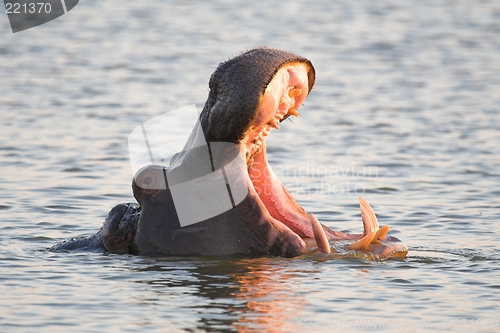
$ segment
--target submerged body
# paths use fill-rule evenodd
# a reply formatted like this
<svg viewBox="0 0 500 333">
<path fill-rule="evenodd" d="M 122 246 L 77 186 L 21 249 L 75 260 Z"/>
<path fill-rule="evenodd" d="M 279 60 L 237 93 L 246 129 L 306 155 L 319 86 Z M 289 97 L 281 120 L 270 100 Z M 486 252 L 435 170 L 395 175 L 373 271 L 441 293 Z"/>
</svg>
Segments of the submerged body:
<svg viewBox="0 0 500 333">
<path fill-rule="evenodd" d="M 315 71 L 309 60 L 284 51 L 258 47 L 221 64 L 211 76 L 209 96 L 200 116 L 200 128 L 195 128 L 183 151 L 172 161 L 170 167 L 151 165 L 137 171 L 132 186 L 138 204 L 118 205 L 110 211 L 101 230 L 94 236 L 72 240 L 54 246 L 51 250 L 70 250 L 83 248 L 108 251 L 114 253 L 130 253 L 139 254 L 156 253 L 182 255 L 194 254 L 205 255 L 227 255 L 231 254 L 297 256 L 313 246 L 323 253 L 330 253 L 330 242 L 349 240 L 348 251 L 372 253 L 374 259 L 386 259 L 390 257 L 404 257 L 409 249 L 397 239 L 386 235 L 389 227 L 379 228 L 373 209 L 360 197 L 364 228 L 363 234 L 355 235 L 340 233 L 320 224 L 312 214 L 308 214 L 295 200 L 270 169 L 266 154 L 266 138 L 273 128 L 279 130 L 279 123 L 290 116 L 298 116 L 298 110 L 314 85 Z M 199 181 L 219 172 L 227 188 L 232 206 L 220 213 L 195 223 L 185 223 L 175 195 L 180 185 Z M 201 191 L 193 194 L 201 204 L 199 209 L 211 209 L 202 203 L 214 202 L 212 197 L 200 194 L 213 184 L 207 181 Z M 206 160 L 210 161 L 206 169 L 201 167 Z"/>
</svg>

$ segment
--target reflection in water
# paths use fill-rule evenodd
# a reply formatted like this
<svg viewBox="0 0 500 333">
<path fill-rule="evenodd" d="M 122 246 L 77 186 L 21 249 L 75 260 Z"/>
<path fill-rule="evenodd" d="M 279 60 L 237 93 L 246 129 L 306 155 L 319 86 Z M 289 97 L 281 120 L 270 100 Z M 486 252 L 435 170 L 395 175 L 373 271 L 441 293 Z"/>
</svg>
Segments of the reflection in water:
<svg viewBox="0 0 500 333">
<path fill-rule="evenodd" d="M 241 272 L 230 274 L 238 284 L 238 292 L 234 294 L 236 298 L 245 301 L 245 307 L 238 316 L 238 320 L 233 325 L 240 332 L 258 331 L 264 329 L 268 332 L 277 331 L 282 331 L 293 323 L 293 318 L 303 307 L 306 302 L 302 296 L 297 297 L 297 293 L 292 289 L 295 285 L 292 278 L 296 277 L 296 273 L 287 271 L 284 267 L 274 265 L 276 260 L 272 260 L 265 258 L 261 259 L 249 259 L 238 262 L 239 266 L 248 268 L 248 272 L 241 274 Z"/>
<path fill-rule="evenodd" d="M 224 258 L 220 260 L 214 260 L 199 258 L 195 261 L 180 257 L 179 261 L 175 260 L 163 261 L 157 260 L 135 271 L 155 271 L 162 272 L 161 278 L 152 280 L 144 280 L 138 282 L 150 285 L 161 303 L 165 297 L 165 292 L 169 294 L 187 294 L 191 297 L 198 297 L 203 299 L 201 304 L 193 301 L 186 306 L 196 313 L 199 322 L 198 329 L 209 331 L 219 331 L 228 330 L 242 332 L 256 332 L 291 331 L 295 326 L 294 317 L 301 311 L 306 303 L 305 297 L 295 290 L 294 278 L 305 270 L 296 271 L 290 268 L 290 260 L 275 258 Z M 151 298 L 146 299 L 140 298 L 135 300 L 140 303 L 147 301 L 151 302 Z M 279 265 L 285 260 L 287 265 Z M 152 277 L 158 277 L 157 275 L 147 274 Z M 163 286 L 169 289 L 158 287 Z"/>
</svg>

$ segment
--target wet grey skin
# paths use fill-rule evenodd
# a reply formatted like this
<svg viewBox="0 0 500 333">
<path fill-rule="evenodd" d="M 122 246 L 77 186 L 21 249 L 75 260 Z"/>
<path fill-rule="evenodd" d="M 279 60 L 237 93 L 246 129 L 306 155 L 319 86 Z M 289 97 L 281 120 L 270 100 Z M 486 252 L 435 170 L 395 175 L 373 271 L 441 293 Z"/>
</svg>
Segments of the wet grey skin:
<svg viewBox="0 0 500 333">
<path fill-rule="evenodd" d="M 93 236 L 75 238 L 53 246 L 50 251 L 81 250 L 106 251 L 120 254 L 124 253 L 141 254 L 154 253 L 184 255 L 194 254 L 205 255 L 229 255 L 233 254 L 264 255 L 291 257 L 298 255 L 305 248 L 301 237 L 272 217 L 255 191 L 249 191 L 245 199 L 233 208 L 219 215 L 192 225 L 181 227 L 174 205 L 167 178 L 170 173 L 180 172 L 197 163 L 197 148 L 189 149 L 189 141 L 184 152 L 174 162 L 174 167 L 152 166 L 141 169 L 134 178 L 132 186 L 138 204 L 122 204 L 114 207 L 109 213 L 101 229 Z M 241 141 L 255 118 L 260 101 L 267 87 L 280 68 L 289 63 L 304 63 L 309 66 L 308 79 L 309 92 L 314 84 L 315 74 L 314 68 L 309 60 L 288 52 L 267 48 L 256 48 L 220 64 L 209 80 L 210 89 L 208 98 L 200 115 L 200 121 L 207 142 L 227 142 L 237 144 Z M 149 189 L 152 183 L 162 182 L 167 184 L 160 189 Z M 230 158 L 239 152 L 228 150 L 224 158 Z"/>
<path fill-rule="evenodd" d="M 83 236 L 64 241 L 51 247 L 49 250 L 54 252 L 79 250 L 83 251 L 110 252 L 119 254 L 132 253 L 137 253 L 135 246 L 134 239 L 140 215 L 141 207 L 135 203 L 120 204 L 112 208 L 108 214 L 102 226 L 98 232 L 91 236 L 87 237 Z"/>
</svg>

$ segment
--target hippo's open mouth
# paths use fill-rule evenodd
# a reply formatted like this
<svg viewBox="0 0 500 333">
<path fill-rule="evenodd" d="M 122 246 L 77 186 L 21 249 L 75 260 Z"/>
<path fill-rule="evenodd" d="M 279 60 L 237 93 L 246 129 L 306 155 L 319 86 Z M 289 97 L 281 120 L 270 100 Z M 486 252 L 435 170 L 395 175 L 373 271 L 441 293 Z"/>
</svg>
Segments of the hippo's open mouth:
<svg viewBox="0 0 500 333">
<path fill-rule="evenodd" d="M 366 250 L 376 255 L 379 260 L 389 257 L 405 256 L 407 250 L 404 245 L 395 243 L 395 238 L 385 236 L 389 229 L 388 225 L 379 229 L 378 222 L 373 211 L 367 202 L 360 198 L 360 206 L 363 218 L 364 228 L 364 233 L 359 235 L 351 235 L 340 233 L 320 224 L 312 214 L 308 214 L 296 201 L 276 176 L 268 164 L 266 152 L 266 139 L 273 129 L 279 130 L 281 122 L 291 116 L 299 117 L 298 110 L 307 96 L 314 83 L 314 69 L 309 62 L 294 61 L 286 64 L 279 68 L 262 96 L 255 115 L 241 142 L 247 165 L 251 193 L 260 199 L 271 217 L 288 228 L 302 239 L 312 245 L 314 239 L 319 250 L 323 252 L 330 252 L 329 240 L 358 240 L 348 248 L 352 250 Z M 385 245 L 380 244 L 381 239 L 385 241 Z"/>
<path fill-rule="evenodd" d="M 314 236 L 309 216 L 295 200 L 278 179 L 268 164 L 266 152 L 266 138 L 274 128 L 278 130 L 281 122 L 291 116 L 298 117 L 298 110 L 308 94 L 313 82 L 309 86 L 309 78 L 314 79 L 314 71 L 311 76 L 312 68 L 310 64 L 302 62 L 292 62 L 282 66 L 275 75 L 262 96 L 254 118 L 242 141 L 242 145 L 248 168 L 248 174 L 255 191 L 271 216 L 288 227 L 301 238 Z"/>
<path fill-rule="evenodd" d="M 134 195 L 139 204 L 120 205 L 111 210 L 101 231 L 92 237 L 92 242 L 97 241 L 111 253 L 157 253 L 183 255 L 195 254 L 206 255 L 228 255 L 233 254 L 295 256 L 314 246 L 321 252 L 331 253 L 331 242 L 344 240 L 348 243 L 344 248 L 347 253 L 369 253 L 372 259 L 386 259 L 390 257 L 404 257 L 409 249 L 397 239 L 386 235 L 389 226 L 380 228 L 372 208 L 360 197 L 360 202 L 364 228 L 363 234 L 346 234 L 331 230 L 302 208 L 278 179 L 269 166 L 266 154 L 266 139 L 274 128 L 278 130 L 281 122 L 289 117 L 299 115 L 298 110 L 314 85 L 315 71 L 311 62 L 305 58 L 280 50 L 258 47 L 220 64 L 210 78 L 208 98 L 184 150 L 173 158 L 170 166 L 151 165 L 137 171 L 132 184 Z M 81 248 L 89 242 L 68 242 L 52 249 L 70 249 Z"/>
</svg>

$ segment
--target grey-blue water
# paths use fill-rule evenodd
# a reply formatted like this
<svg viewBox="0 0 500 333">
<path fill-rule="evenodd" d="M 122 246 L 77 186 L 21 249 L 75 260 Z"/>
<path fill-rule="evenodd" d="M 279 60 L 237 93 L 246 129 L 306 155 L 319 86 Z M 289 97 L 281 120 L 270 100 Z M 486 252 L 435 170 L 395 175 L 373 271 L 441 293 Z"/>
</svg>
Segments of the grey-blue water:
<svg viewBox="0 0 500 333">
<path fill-rule="evenodd" d="M 431 331 L 500 332 L 500 3 L 496 1 L 319 1 L 311 2 L 211 1 L 81 1 L 71 12 L 47 24 L 13 35 L 5 14 L 0 13 L 0 332 L 165 332 L 240 331 L 245 332 L 360 331 L 425 332 Z M 390 234 L 403 239 L 410 248 L 407 259 L 376 262 L 350 258 L 323 261 L 310 258 L 193 258 L 104 255 L 100 253 L 53 253 L 43 250 L 64 239 L 97 231 L 109 209 L 118 203 L 134 201 L 130 185 L 132 175 L 127 146 L 128 134 L 143 122 L 163 113 L 194 103 L 201 109 L 207 95 L 208 78 L 218 63 L 246 49 L 263 45 L 284 49 L 309 58 L 316 67 L 317 81 L 298 118 L 286 123 L 267 140 L 271 166 L 303 207 L 335 230 L 360 234 L 362 228 L 357 199 L 359 193 L 372 205 L 381 223 L 392 226 Z"/>
</svg>

